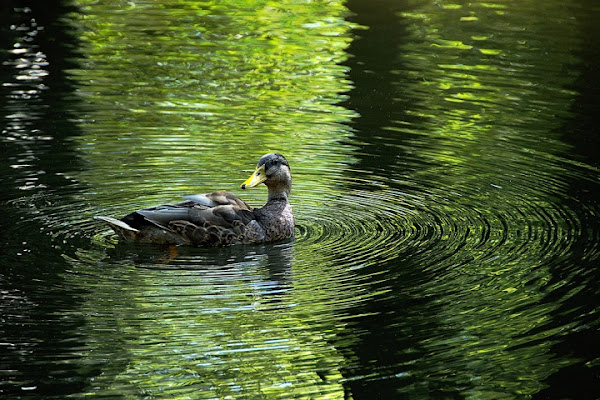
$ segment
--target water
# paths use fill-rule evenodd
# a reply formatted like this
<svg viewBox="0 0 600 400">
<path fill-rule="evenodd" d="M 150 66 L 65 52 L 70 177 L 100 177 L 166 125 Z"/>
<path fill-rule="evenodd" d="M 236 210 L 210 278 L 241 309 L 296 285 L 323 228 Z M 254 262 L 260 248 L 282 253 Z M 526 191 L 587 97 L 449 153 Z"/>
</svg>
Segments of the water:
<svg viewBox="0 0 600 400">
<path fill-rule="evenodd" d="M 478 2 L 370 1 L 326 2 L 63 2 L 56 0 L 42 6 L 24 1 L 2 5 L 2 154 L 0 308 L 0 393 L 7 398 L 175 398 L 179 399 L 254 398 L 600 398 L 599 308 L 600 173 L 597 116 L 598 6 L 593 2 Z M 164 248 L 119 244 L 112 233 L 92 220 L 93 215 L 121 216 L 137 208 L 175 201 L 182 195 L 221 189 L 236 191 L 263 153 L 278 150 L 290 160 L 294 183 L 291 200 L 297 221 L 296 240 L 281 243 L 220 249 Z M 265 188 L 239 193 L 252 204 L 261 204 L 266 196 Z"/>
</svg>

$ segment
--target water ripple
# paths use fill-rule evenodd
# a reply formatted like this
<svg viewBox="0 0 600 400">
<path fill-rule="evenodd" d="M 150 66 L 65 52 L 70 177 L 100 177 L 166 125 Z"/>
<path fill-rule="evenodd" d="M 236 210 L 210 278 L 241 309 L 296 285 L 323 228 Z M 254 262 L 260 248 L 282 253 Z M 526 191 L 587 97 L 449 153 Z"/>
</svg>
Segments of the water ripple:
<svg viewBox="0 0 600 400">
<path fill-rule="evenodd" d="M 437 270 L 456 267 L 468 263 L 491 263 L 495 265 L 515 263 L 527 258 L 536 263 L 556 263 L 572 254 L 576 242 L 585 234 L 582 220 L 592 218 L 598 211 L 587 209 L 575 201 L 565 203 L 558 190 L 566 185 L 565 179 L 554 176 L 543 176 L 533 185 L 522 182 L 506 188 L 492 185 L 488 188 L 456 187 L 451 192 L 428 188 L 426 192 L 411 193 L 392 187 L 381 189 L 374 188 L 348 193 L 328 201 L 325 207 L 301 209 L 297 240 L 300 244 L 314 247 L 338 263 L 354 268 L 359 268 L 399 257 L 409 257 Z M 497 198 L 496 207 L 489 208 L 487 204 Z M 381 183 L 387 180 L 383 177 L 374 177 Z M 541 197 L 547 191 L 548 197 Z"/>
</svg>

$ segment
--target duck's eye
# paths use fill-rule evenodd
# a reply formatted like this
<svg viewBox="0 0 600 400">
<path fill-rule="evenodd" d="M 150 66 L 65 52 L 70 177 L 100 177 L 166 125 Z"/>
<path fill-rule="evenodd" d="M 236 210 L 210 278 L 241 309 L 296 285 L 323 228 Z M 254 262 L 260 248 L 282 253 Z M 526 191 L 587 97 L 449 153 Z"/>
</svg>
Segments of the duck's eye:
<svg viewBox="0 0 600 400">
<path fill-rule="evenodd" d="M 262 173 L 259 171 L 257 171 L 256 174 L 258 176 Z"/>
</svg>

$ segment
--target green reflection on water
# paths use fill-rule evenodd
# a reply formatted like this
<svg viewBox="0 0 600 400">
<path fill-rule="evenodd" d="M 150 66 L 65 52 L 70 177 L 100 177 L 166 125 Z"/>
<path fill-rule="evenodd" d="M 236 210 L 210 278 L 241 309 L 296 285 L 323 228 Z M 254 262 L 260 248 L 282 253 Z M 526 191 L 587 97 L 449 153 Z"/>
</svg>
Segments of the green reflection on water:
<svg viewBox="0 0 600 400">
<path fill-rule="evenodd" d="M 269 151 L 279 151 L 291 160 L 293 173 L 300 172 L 298 190 L 316 182 L 336 162 L 348 162 L 347 152 L 330 152 L 324 157 L 313 157 L 318 149 L 342 149 L 341 140 L 349 135 L 349 131 L 341 122 L 349 121 L 355 114 L 337 105 L 351 86 L 345 77 L 345 68 L 340 64 L 347 56 L 344 50 L 350 42 L 349 30 L 353 27 L 343 19 L 347 12 L 342 2 L 308 3 L 291 1 L 278 3 L 240 1 L 205 3 L 176 1 L 144 4 L 119 9 L 117 2 L 90 2 L 84 9 L 87 13 L 80 21 L 87 52 L 86 68 L 72 71 L 80 86 L 79 94 L 91 107 L 82 124 L 86 134 L 81 139 L 84 156 L 91 164 L 86 180 L 98 187 L 97 201 L 113 207 L 114 199 L 109 193 L 119 190 L 119 199 L 128 204 L 145 205 L 168 200 L 185 193 L 221 189 L 235 190 L 255 164 L 259 156 Z M 308 165 L 311 169 L 295 170 L 294 165 Z M 250 194 L 250 199 L 262 199 L 263 194 Z M 141 194 L 146 204 L 139 204 Z"/>
<path fill-rule="evenodd" d="M 268 246 L 255 252 L 244 249 L 234 249 L 226 252 L 215 250 L 206 255 L 207 266 L 185 266 L 185 253 L 179 263 L 157 265 L 154 256 L 160 256 L 160 252 L 151 252 L 140 258 L 130 258 L 107 265 L 93 289 L 86 281 L 84 287 L 92 290 L 80 311 L 88 315 L 88 325 L 94 329 L 86 334 L 86 364 L 102 365 L 103 373 L 94 379 L 89 389 L 89 395 L 137 398 L 141 395 L 156 398 L 213 398 L 244 397 L 279 398 L 283 397 L 337 399 L 344 397 L 338 366 L 342 358 L 328 341 L 334 334 L 330 331 L 320 331 L 311 326 L 310 305 L 304 297 L 307 293 L 294 289 L 286 283 L 286 275 L 291 273 L 293 246 Z M 97 258 L 99 254 L 81 253 L 75 261 L 80 273 L 94 275 L 99 273 L 96 266 L 82 270 L 81 260 L 88 257 Z M 72 275 L 68 280 L 77 287 L 79 277 Z M 227 263 L 223 266 L 211 265 L 216 259 Z"/>
<path fill-rule="evenodd" d="M 224 2 L 168 1 L 159 3 L 132 3 L 126 8 L 115 2 L 83 2 L 85 14 L 79 20 L 87 53 L 84 68 L 70 72 L 79 85 L 78 95 L 90 107 L 79 123 L 84 134 L 79 138 L 81 154 L 90 167 L 78 176 L 94 188 L 86 196 L 106 213 L 117 216 L 136 208 L 174 200 L 183 194 L 225 189 L 235 191 L 262 154 L 271 151 L 281 152 L 289 159 L 295 180 L 292 201 L 297 219 L 302 222 L 303 214 L 331 192 L 337 175 L 329 171 L 338 164 L 351 162 L 351 146 L 341 144 L 351 133 L 345 125 L 355 114 L 338 105 L 351 86 L 342 66 L 351 37 L 343 2 L 300 2 L 236 1 Z M 332 310 L 322 309 L 316 321 L 328 321 L 324 330 L 315 329 L 315 318 L 310 311 L 311 288 L 294 281 L 294 288 L 269 280 L 269 266 L 259 265 L 265 254 L 244 248 L 224 268 L 177 270 L 179 260 L 166 270 L 134 261 L 119 266 L 109 261 L 103 278 L 91 287 L 84 274 L 68 276 L 74 286 L 81 285 L 91 290 L 82 308 L 88 316 L 86 358 L 90 364 L 101 364 L 103 373 L 94 380 L 87 394 L 186 398 L 265 397 L 344 398 L 338 366 L 342 359 L 330 342 L 335 324 Z M 262 190 L 244 193 L 245 199 L 259 205 L 267 194 Z M 99 256 L 82 252 L 73 263 Z M 282 263 L 290 271 L 292 260 Z M 88 272 L 94 276 L 96 265 Z"/>
</svg>

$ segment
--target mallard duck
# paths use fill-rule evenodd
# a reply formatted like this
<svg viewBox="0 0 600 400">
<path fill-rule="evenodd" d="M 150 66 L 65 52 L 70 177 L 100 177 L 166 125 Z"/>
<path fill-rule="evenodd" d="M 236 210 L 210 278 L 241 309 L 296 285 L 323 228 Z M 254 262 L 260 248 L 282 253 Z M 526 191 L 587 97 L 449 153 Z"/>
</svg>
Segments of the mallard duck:
<svg viewBox="0 0 600 400">
<path fill-rule="evenodd" d="M 253 208 L 235 195 L 226 191 L 184 196 L 185 201 L 176 204 L 159 206 L 136 211 L 120 219 L 98 216 L 93 218 L 106 222 L 122 239 L 133 242 L 176 245 L 211 246 L 223 246 L 248 243 L 264 243 L 286 239 L 294 236 L 294 219 L 288 199 L 291 189 L 291 174 L 288 162 L 282 154 L 270 153 L 261 157 L 253 174 L 241 185 L 241 189 L 252 188 L 264 182 L 268 189 L 268 201 L 262 208 Z"/>
</svg>

